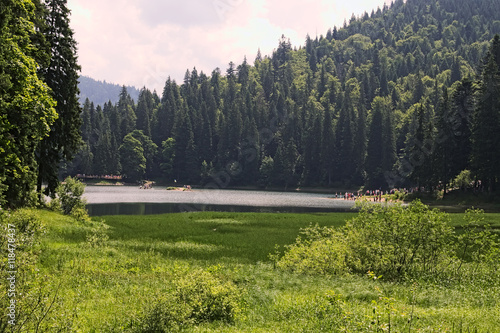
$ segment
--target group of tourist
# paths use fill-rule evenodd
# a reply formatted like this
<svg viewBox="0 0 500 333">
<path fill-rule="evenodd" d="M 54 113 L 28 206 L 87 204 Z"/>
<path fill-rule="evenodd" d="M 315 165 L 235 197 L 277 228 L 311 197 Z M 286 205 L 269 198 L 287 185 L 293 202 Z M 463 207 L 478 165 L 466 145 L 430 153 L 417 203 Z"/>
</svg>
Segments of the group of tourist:
<svg viewBox="0 0 500 333">
<path fill-rule="evenodd" d="M 76 178 L 83 179 L 98 179 L 117 180 L 121 180 L 123 176 L 119 175 L 90 175 L 82 174 L 78 174 L 77 173 Z"/>
</svg>

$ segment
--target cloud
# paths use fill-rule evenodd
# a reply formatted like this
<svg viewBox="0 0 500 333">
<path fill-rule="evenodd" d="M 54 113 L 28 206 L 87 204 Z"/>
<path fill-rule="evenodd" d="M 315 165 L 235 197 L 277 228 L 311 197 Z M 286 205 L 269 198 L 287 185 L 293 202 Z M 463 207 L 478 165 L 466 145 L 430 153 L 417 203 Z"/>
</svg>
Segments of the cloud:
<svg viewBox="0 0 500 333">
<path fill-rule="evenodd" d="M 214 1 L 198 0 L 187 0 L 183 1 L 173 0 L 149 0 L 140 2 L 140 14 L 145 23 L 153 27 L 160 25 L 178 25 L 188 28 L 194 26 L 202 26 L 218 24 L 222 22 L 217 13 Z"/>
<path fill-rule="evenodd" d="M 71 23 L 79 49 L 79 61 L 82 66 L 82 74 L 101 80 L 140 87 L 144 86 L 161 92 L 168 76 L 181 83 L 187 68 L 202 71 L 209 75 L 217 66 L 224 72 L 229 62 L 241 63 L 245 55 L 252 64 L 259 47 L 263 55 L 270 55 L 282 34 L 291 39 L 292 44 L 296 46 L 304 45 L 306 35 L 325 34 L 328 28 L 342 25 L 344 19 L 349 19 L 353 12 L 360 16 L 364 10 L 369 11 L 383 4 L 385 0 L 350 0 L 348 3 L 338 0 L 184 0 L 68 0 L 68 7 L 72 10 Z"/>
</svg>

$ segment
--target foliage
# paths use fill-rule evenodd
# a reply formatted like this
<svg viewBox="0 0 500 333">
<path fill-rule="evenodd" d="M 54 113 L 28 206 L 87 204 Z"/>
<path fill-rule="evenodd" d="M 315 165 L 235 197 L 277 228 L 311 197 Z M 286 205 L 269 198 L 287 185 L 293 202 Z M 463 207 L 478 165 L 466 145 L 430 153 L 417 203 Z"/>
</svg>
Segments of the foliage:
<svg viewBox="0 0 500 333">
<path fill-rule="evenodd" d="M 289 270 L 297 273 L 320 274 L 341 275 L 349 271 L 345 261 L 348 247 L 342 233 L 335 229 L 325 227 L 321 228 L 317 226 L 311 226 L 302 230 L 300 235 L 293 244 L 286 247 L 287 249 L 283 257 L 277 261 L 276 266 L 281 269 Z M 277 259 L 280 257 L 273 257 Z"/>
<path fill-rule="evenodd" d="M 453 279 L 460 278 L 461 274 L 460 270 L 464 261 L 474 262 L 478 265 L 489 261 L 492 255 L 498 252 L 498 244 L 494 235 L 479 222 L 483 219 L 480 211 L 468 211 L 465 216 L 466 222 L 462 234 L 456 234 L 450 224 L 450 216 L 436 209 L 432 210 L 417 200 L 405 207 L 399 204 L 389 206 L 377 204 L 363 203 L 359 214 L 347 222 L 345 227 L 338 229 L 311 227 L 304 229 L 301 236 L 287 249 L 281 258 L 273 256 L 277 267 L 300 273 L 340 275 L 348 271 L 361 274 L 371 271 L 381 275 L 388 279 L 424 278 L 445 275 Z M 459 261 L 454 265 L 456 257 Z"/>
<path fill-rule="evenodd" d="M 52 200 L 57 200 L 60 204 L 63 213 L 67 215 L 75 215 L 82 218 L 82 213 L 86 213 L 85 204 L 85 200 L 81 198 L 84 192 L 85 185 L 77 179 L 71 177 L 67 177 L 64 182 L 61 183 L 56 190 L 57 198 Z"/>
<path fill-rule="evenodd" d="M 364 273 L 370 270 L 389 278 L 399 277 L 415 274 L 434 274 L 439 271 L 444 261 L 448 256 L 448 243 L 452 233 L 452 229 L 449 225 L 449 217 L 437 209 L 431 210 L 419 201 L 414 201 L 406 208 L 401 205 L 387 206 L 366 204 L 361 210 L 359 215 L 346 224 L 345 233 L 350 249 L 346 259 L 347 263 L 355 272 Z"/>
<path fill-rule="evenodd" d="M 14 0 L 2 5 L 0 11 L 0 129 L 0 204 L 4 205 L 6 200 L 8 207 L 17 207 L 33 203 L 31 193 L 36 180 L 37 170 L 35 151 L 40 141 L 48 135 L 50 127 L 58 116 L 54 108 L 55 103 L 47 87 L 37 75 L 37 65 L 35 57 L 42 57 L 35 48 L 31 39 L 34 33 L 35 7 L 32 1 L 24 0 Z"/>
<path fill-rule="evenodd" d="M 464 190 L 469 188 L 472 187 L 473 181 L 472 175 L 470 170 L 462 170 L 455 178 L 453 181 L 453 186 L 460 189 Z"/>
<path fill-rule="evenodd" d="M 47 0 L 42 3 L 46 9 L 45 20 L 40 29 L 49 47 L 50 60 L 47 65 L 43 65 L 38 68 L 38 74 L 51 90 L 51 94 L 56 102 L 57 119 L 51 126 L 49 135 L 41 141 L 37 149 L 37 162 L 38 166 L 37 183 L 37 190 L 41 195 L 42 185 L 46 181 L 45 193 L 53 195 L 59 183 L 59 167 L 62 161 L 71 161 L 81 146 L 81 110 L 78 100 L 78 82 L 80 67 L 77 62 L 77 45 L 69 24 L 69 18 L 70 12 L 66 4 L 67 0 Z"/>
<path fill-rule="evenodd" d="M 146 169 L 146 159 L 144 156 L 144 149 L 142 143 L 131 134 L 133 133 L 129 133 L 124 137 L 123 143 L 120 147 L 120 154 L 122 162 L 122 166 L 124 174 L 126 178 L 132 181 L 138 181 L 142 179 L 145 173 Z"/>
<path fill-rule="evenodd" d="M 336 227 L 344 225 L 344 219 L 353 219 L 356 213 L 301 214 L 206 212 L 142 216 L 108 216 L 102 234 L 110 238 L 96 246 L 88 242 L 101 222 L 76 223 L 72 217 L 45 210 L 32 211 L 46 228 L 37 241 L 41 244 L 28 249 L 44 249 L 35 256 L 31 253 L 25 257 L 37 262 L 30 274 L 40 274 L 40 280 L 30 275 L 29 281 L 39 281 L 30 285 L 33 297 L 26 304 L 31 306 L 42 300 L 46 310 L 53 304 L 38 331 L 82 331 L 137 332 L 154 322 L 154 318 L 169 320 L 170 330 L 216 332 L 246 332 L 345 331 L 349 332 L 412 331 L 452 331 L 460 327 L 481 332 L 497 332 L 499 327 L 497 312 L 500 292 L 498 263 L 493 253 L 487 267 L 465 260 L 460 270 L 461 280 L 444 277 L 436 280 L 392 281 L 374 274 L 368 280 L 365 274 L 338 275 L 334 278 L 320 274 L 298 274 L 274 268 L 265 258 L 275 245 L 292 244 L 300 229 L 313 225 Z M 240 309 L 230 321 L 220 320 L 194 322 L 190 315 L 195 300 L 213 300 L 215 295 L 236 301 Z M 500 224 L 500 215 L 484 213 L 485 220 L 497 231 Z M 450 214 L 453 225 L 462 230 L 464 214 Z M 235 290 L 235 294 L 214 293 L 210 290 Z M 179 301 L 180 295 L 188 295 L 186 305 Z M 458 266 L 458 261 L 452 263 L 454 271 Z M 204 283 L 197 283 L 198 275 Z"/>
<path fill-rule="evenodd" d="M 464 224 L 462 227 L 462 232 L 456 236 L 456 254 L 461 263 L 468 262 L 478 263 L 485 262 L 493 267 L 498 267 L 497 259 L 499 248 L 499 244 L 489 225 L 484 222 L 483 210 L 476 210 L 470 209 L 466 211 L 464 219 Z M 458 271 L 462 268 L 462 264 L 460 264 L 456 271 Z"/>
<path fill-rule="evenodd" d="M 242 310 L 241 297 L 241 293 L 238 289 L 232 282 L 222 280 L 211 272 L 200 270 L 194 271 L 176 282 L 176 289 L 170 294 L 162 297 L 153 304 L 142 320 L 140 332 L 167 332 L 176 331 L 187 326 L 199 324 L 205 322 L 220 321 L 228 323 L 232 323 Z"/>
<path fill-rule="evenodd" d="M 380 9 L 349 20 L 349 24 L 314 38 L 306 36 L 304 45 L 297 50 L 284 35 L 279 39 L 277 47 L 269 56 L 258 55 L 252 65 L 246 59 L 239 65 L 230 63 L 225 74 L 218 69 L 208 75 L 195 69 L 188 70 L 182 83 L 167 78 L 161 97 L 144 88 L 136 106 L 123 89 L 118 104 L 106 103 L 101 111 L 92 112 L 91 102 L 87 101 L 90 120 L 83 123 L 82 132 L 94 134 L 84 138 L 95 156 L 100 149 L 99 138 L 109 135 L 117 143 L 109 150 L 117 152 L 126 134 L 136 129 L 142 130 L 162 151 L 159 158 L 145 157 L 154 177 L 190 183 L 213 183 L 206 172 L 209 165 L 214 179 L 220 186 L 241 185 L 282 186 L 366 186 L 370 188 L 417 187 L 430 192 L 447 185 L 462 170 L 467 169 L 484 181 L 482 189 L 487 189 L 483 167 L 495 168 L 500 163 L 488 162 L 486 152 L 499 150 L 478 143 L 486 140 L 498 141 L 497 121 L 485 122 L 498 113 L 498 108 L 488 108 L 484 96 L 495 96 L 495 75 L 477 77 L 476 70 L 495 43 L 490 41 L 498 31 L 498 4 L 491 0 L 475 1 L 473 5 L 466 1 L 443 0 L 439 1 L 399 0 Z M 91 162 L 91 173 L 101 173 L 101 158 Z M 81 158 L 70 172 L 83 171 L 87 159 Z M 101 126 L 93 117 L 110 123 L 109 129 Z M 224 173 L 229 175 L 222 183 L 217 176 Z M 109 160 L 109 164 L 116 163 L 119 158 Z M 479 95 L 475 94 L 475 86 L 480 88 Z"/>
<path fill-rule="evenodd" d="M 57 327 L 62 330 L 70 329 L 67 325 L 71 318 L 67 317 L 67 321 L 61 320 L 54 325 L 50 322 L 56 315 L 57 310 L 62 315 L 65 311 L 60 308 L 61 302 L 59 295 L 59 287 L 56 280 L 51 280 L 39 271 L 38 264 L 41 248 L 40 240 L 46 230 L 46 226 L 38 217 L 35 211 L 28 209 L 21 209 L 11 213 L 0 212 L 0 219 L 2 231 L 0 245 L 2 249 L 9 249 L 9 251 L 3 251 L 2 259 L 1 279 L 0 286 L 2 290 L 0 294 L 0 301 L 2 308 L 2 316 L 0 320 L 0 328 L 4 331 L 22 332 L 47 330 L 51 327 Z"/>
</svg>

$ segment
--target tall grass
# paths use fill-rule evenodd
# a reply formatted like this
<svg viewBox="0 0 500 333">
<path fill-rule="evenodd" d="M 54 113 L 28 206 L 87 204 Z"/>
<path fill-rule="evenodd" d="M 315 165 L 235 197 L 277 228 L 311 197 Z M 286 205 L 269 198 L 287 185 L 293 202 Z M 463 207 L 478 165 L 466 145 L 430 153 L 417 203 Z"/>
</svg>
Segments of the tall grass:
<svg viewBox="0 0 500 333">
<path fill-rule="evenodd" d="M 148 320 L 160 316 L 168 329 L 190 332 L 380 332 L 388 329 L 389 317 L 392 330 L 409 332 L 464 331 L 493 332 L 500 331 L 500 284 L 493 281 L 466 281 L 460 284 L 426 281 L 393 282 L 362 275 L 327 276 L 295 273 L 276 269 L 269 257 L 276 245 L 281 249 L 295 241 L 301 229 L 317 224 L 322 227 L 341 227 L 355 213 L 309 214 L 219 213 L 211 212 L 142 216 L 105 216 L 106 230 L 100 221 L 78 222 L 70 217 L 46 211 L 36 211 L 47 231 L 41 236 L 38 269 L 46 277 L 45 284 L 53 297 L 58 287 L 57 304 L 46 318 L 47 327 L 62 327 L 70 331 L 93 332 L 130 332 L 147 331 Z M 194 315 L 212 313 L 196 309 L 193 302 L 173 313 L 163 311 L 177 302 L 186 293 L 195 295 L 184 299 L 205 304 L 232 304 L 223 320 Z M 498 225 L 500 215 L 486 215 L 491 225 Z M 203 276 L 203 282 L 197 287 L 197 275 Z M 450 217 L 455 225 L 462 216 Z"/>
</svg>

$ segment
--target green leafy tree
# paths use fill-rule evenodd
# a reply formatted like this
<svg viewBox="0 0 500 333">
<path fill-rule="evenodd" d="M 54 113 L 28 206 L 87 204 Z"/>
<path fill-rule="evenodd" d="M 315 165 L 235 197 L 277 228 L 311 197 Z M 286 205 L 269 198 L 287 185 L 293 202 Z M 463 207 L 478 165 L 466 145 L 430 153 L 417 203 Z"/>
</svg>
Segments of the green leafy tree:
<svg viewBox="0 0 500 333">
<path fill-rule="evenodd" d="M 144 156 L 146 160 L 145 176 L 148 177 L 152 176 L 154 172 L 154 163 L 156 162 L 158 147 L 148 136 L 144 134 L 142 130 L 135 130 L 128 134 L 140 141 L 144 152 Z"/>
<path fill-rule="evenodd" d="M 30 203 L 37 176 L 37 168 L 35 152 L 41 140 L 49 134 L 49 129 L 57 117 L 54 107 L 55 103 L 47 87 L 37 75 L 37 64 L 33 57 L 35 49 L 31 40 L 34 31 L 34 23 L 35 7 L 32 1 L 22 0 L 12 0 L 0 5 L 0 205 L 6 201 L 9 207 L 18 207 Z"/>
<path fill-rule="evenodd" d="M 262 163 L 259 170 L 260 174 L 260 178 L 259 182 L 261 186 L 267 186 L 271 184 L 273 172 L 274 172 L 274 162 L 273 158 L 269 156 L 265 156 L 262 161 Z"/>
<path fill-rule="evenodd" d="M 172 180 L 174 174 L 173 171 L 175 156 L 175 138 L 170 138 L 162 142 L 162 146 L 160 164 L 161 169 L 163 173 L 163 177 L 167 179 Z"/>
<path fill-rule="evenodd" d="M 64 214 L 69 215 L 76 212 L 76 210 L 85 210 L 85 206 L 86 202 L 82 197 L 85 189 L 85 185 L 78 180 L 71 177 L 67 177 L 63 183 L 59 184 L 56 190 L 57 194 L 57 198 L 53 200 L 59 200 L 61 208 Z"/>
<path fill-rule="evenodd" d="M 129 180 L 134 182 L 143 179 L 146 169 L 146 159 L 144 156 L 144 149 L 141 142 L 132 135 L 132 133 L 128 133 L 125 137 L 122 144 L 119 149 L 120 153 L 122 168 L 124 176 Z"/>
</svg>

